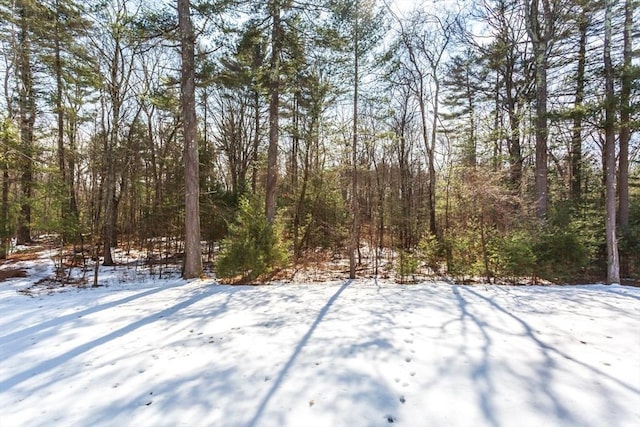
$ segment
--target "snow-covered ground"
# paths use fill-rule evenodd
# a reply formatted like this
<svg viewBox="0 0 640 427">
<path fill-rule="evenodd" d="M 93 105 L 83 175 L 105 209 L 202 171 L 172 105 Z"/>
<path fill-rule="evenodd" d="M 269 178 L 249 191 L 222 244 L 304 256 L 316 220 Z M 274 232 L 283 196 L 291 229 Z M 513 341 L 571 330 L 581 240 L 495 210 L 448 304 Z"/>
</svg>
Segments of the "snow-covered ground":
<svg viewBox="0 0 640 427">
<path fill-rule="evenodd" d="M 110 286 L 28 296 L 15 292 L 35 282 L 33 277 L 46 271 L 39 260 L 27 265 L 29 276 L 0 282 L 0 426 L 380 426 L 392 424 L 412 426 L 640 426 L 640 289 L 620 286 L 526 287 L 488 286 L 460 286 L 443 283 L 400 285 L 371 279 L 320 284 L 279 284 L 259 287 L 218 285 L 212 281 L 155 280 L 124 281 L 121 270 L 111 270 Z"/>
</svg>

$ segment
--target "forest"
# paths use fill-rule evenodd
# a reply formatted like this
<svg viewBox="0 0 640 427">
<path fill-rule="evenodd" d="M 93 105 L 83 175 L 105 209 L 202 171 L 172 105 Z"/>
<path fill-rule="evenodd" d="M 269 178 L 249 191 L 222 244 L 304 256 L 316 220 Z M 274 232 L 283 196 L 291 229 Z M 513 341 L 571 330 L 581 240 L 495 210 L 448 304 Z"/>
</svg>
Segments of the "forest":
<svg viewBox="0 0 640 427">
<path fill-rule="evenodd" d="M 0 212 L 0 258 L 7 258 L 12 247 L 46 240 L 60 250 L 59 271 L 97 259 L 105 266 L 117 265 L 114 250 L 139 250 L 147 264 L 166 262 L 179 265 L 184 278 L 213 274 L 222 281 L 247 283 L 268 280 L 311 265 L 351 277 L 391 275 L 402 283 L 429 276 L 511 283 L 640 283 L 640 97 L 639 2 L 635 0 L 435 0 L 431 1 L 349 0 L 0 0 L 0 70 L 3 82 L 0 103 L 0 161 L 2 193 Z"/>
</svg>

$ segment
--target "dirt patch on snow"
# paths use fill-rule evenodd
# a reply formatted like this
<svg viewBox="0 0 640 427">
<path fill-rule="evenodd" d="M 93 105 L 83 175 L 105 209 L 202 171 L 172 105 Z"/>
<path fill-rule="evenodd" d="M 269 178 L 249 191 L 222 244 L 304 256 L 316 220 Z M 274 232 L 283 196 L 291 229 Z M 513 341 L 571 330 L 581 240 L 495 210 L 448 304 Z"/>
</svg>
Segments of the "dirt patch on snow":
<svg viewBox="0 0 640 427">
<path fill-rule="evenodd" d="M 0 270 L 0 282 L 13 278 L 20 278 L 27 277 L 27 274 L 25 269 L 21 268 L 6 268 L 8 269 L 4 269 Z"/>
<path fill-rule="evenodd" d="M 32 261 L 36 260 L 40 257 L 41 253 L 41 248 L 32 250 L 17 252 L 10 255 L 7 259 L 0 261 L 0 265 L 3 264 L 8 264 L 27 261 Z"/>
</svg>

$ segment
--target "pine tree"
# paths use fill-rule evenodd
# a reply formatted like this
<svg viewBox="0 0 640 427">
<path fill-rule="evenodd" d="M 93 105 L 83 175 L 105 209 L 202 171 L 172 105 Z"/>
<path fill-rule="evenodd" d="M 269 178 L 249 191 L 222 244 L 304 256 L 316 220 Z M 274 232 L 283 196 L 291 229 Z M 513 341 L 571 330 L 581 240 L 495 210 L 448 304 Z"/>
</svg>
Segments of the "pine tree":
<svg viewBox="0 0 640 427">
<path fill-rule="evenodd" d="M 34 78 L 34 63 L 33 50 L 34 29 L 36 25 L 37 4 L 27 0 L 15 1 L 15 13 L 18 33 L 15 47 L 16 51 L 16 67 L 18 78 L 18 108 L 20 135 L 20 150 L 22 155 L 20 165 L 21 204 L 17 234 L 17 244 L 25 244 L 31 242 L 32 203 L 34 162 L 34 156 L 36 108 L 36 90 Z"/>
<path fill-rule="evenodd" d="M 535 85 L 536 89 L 535 116 L 535 150 L 536 154 L 535 173 L 535 187 L 536 213 L 538 218 L 545 219 L 548 212 L 548 117 L 548 92 L 547 71 L 549 67 L 549 54 L 554 40 L 555 26 L 554 16 L 558 13 L 558 8 L 549 0 L 531 0 L 526 2 L 524 9 L 527 22 L 527 27 L 534 54 Z"/>
<path fill-rule="evenodd" d="M 185 255 L 183 272 L 182 276 L 187 279 L 199 277 L 202 273 L 202 265 L 200 239 L 199 169 L 195 99 L 195 37 L 191 21 L 190 0 L 178 0 L 178 15 L 181 44 L 181 55 L 182 59 L 181 72 L 181 103 L 182 107 L 185 169 Z"/>
<path fill-rule="evenodd" d="M 43 62 L 54 79 L 55 84 L 50 96 L 57 124 L 56 137 L 58 167 L 65 200 L 61 205 L 60 213 L 63 229 L 61 234 L 64 242 L 71 238 L 78 240 L 79 214 L 75 186 L 75 136 L 72 130 L 77 124 L 73 109 L 64 101 L 73 99 L 72 89 L 78 84 L 88 83 L 86 77 L 82 83 L 76 78 L 85 76 L 93 64 L 80 38 L 88 33 L 91 23 L 83 17 L 84 9 L 73 0 L 54 0 L 51 4 L 46 4 L 42 14 L 44 23 L 40 28 L 43 33 Z M 65 143 L 65 129 L 71 130 L 67 134 L 68 143 Z"/>
<path fill-rule="evenodd" d="M 606 214 L 605 227 L 607 254 L 607 284 L 620 283 L 620 270 L 616 229 L 616 197 L 615 186 L 616 164 L 615 135 L 615 119 L 616 105 L 614 89 L 614 73 L 611 55 L 612 29 L 612 16 L 613 0 L 605 0 L 604 42 L 603 40 L 605 83 L 605 121 L 604 126 L 605 138 L 603 150 L 603 163 L 605 170 L 605 198 Z"/>
</svg>

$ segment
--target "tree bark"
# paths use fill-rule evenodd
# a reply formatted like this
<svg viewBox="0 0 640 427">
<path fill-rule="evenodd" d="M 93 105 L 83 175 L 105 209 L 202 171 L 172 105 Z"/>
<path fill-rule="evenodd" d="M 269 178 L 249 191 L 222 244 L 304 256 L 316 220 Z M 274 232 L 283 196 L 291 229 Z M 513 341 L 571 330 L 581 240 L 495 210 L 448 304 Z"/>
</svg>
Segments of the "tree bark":
<svg viewBox="0 0 640 427">
<path fill-rule="evenodd" d="M 181 98 L 183 122 L 183 128 L 185 167 L 185 252 L 183 274 L 183 279 L 198 278 L 202 273 L 202 263 L 200 239 L 199 184 L 199 162 L 197 140 L 197 128 L 195 104 L 195 38 L 191 20 L 189 0 L 178 0 L 178 13 L 181 42 L 181 55 L 182 59 L 181 74 Z"/>
<path fill-rule="evenodd" d="M 574 111 L 571 147 L 571 197 L 574 203 L 581 201 L 582 191 L 582 131 L 584 91 L 585 79 L 586 48 L 588 21 L 586 8 L 588 6 L 583 6 L 579 20 L 578 26 L 580 35 L 576 79 L 576 89 L 574 105 Z"/>
<path fill-rule="evenodd" d="M 436 218 L 436 184 L 435 153 L 437 138 L 437 133 L 438 121 L 440 83 L 437 70 L 440 58 L 438 58 L 435 62 L 431 60 L 432 76 L 434 84 L 433 101 L 433 105 L 431 137 L 431 146 L 429 152 L 429 186 L 430 190 L 429 195 L 429 219 L 430 233 L 434 236 L 439 237 L 438 232 Z"/>
<path fill-rule="evenodd" d="M 505 93 L 509 125 L 509 130 L 507 140 L 507 148 L 509 155 L 510 179 L 513 187 L 519 190 L 522 182 L 523 166 L 523 160 L 521 144 L 520 125 L 520 114 L 518 106 L 518 94 L 516 89 L 517 85 L 514 81 L 515 75 L 515 57 L 513 52 L 509 51 L 505 58 L 504 69 Z"/>
<path fill-rule="evenodd" d="M 349 279 L 356 279 L 356 253 L 358 249 L 358 241 L 359 235 L 358 231 L 359 223 L 358 183 L 357 174 L 358 125 L 358 107 L 359 85 L 359 21 L 358 23 L 359 4 L 358 0 L 356 0 L 354 6 L 354 76 L 353 109 L 352 145 L 351 160 L 352 164 L 351 187 L 351 202 L 352 220 L 350 230 L 349 267 Z"/>
<path fill-rule="evenodd" d="M 2 189 L 0 211 L 0 259 L 6 259 L 9 253 L 10 246 L 9 207 L 9 186 L 10 182 L 9 167 L 6 157 L 7 148 L 9 145 L 9 138 L 4 136 L 8 135 L 7 129 L 1 129 L 3 134 L 3 139 L 1 142 L 3 143 L 2 152 L 0 160 L 0 168 L 2 171 Z M 3 128 L 8 127 L 9 123 L 7 120 L 4 124 L 0 124 Z"/>
<path fill-rule="evenodd" d="M 620 99 L 620 144 L 618 186 L 619 210 L 619 225 L 623 230 L 629 227 L 629 143 L 631 134 L 630 127 L 630 116 L 631 110 L 630 101 L 631 89 L 633 81 L 632 68 L 632 57 L 633 51 L 632 47 L 633 13 L 632 0 L 625 0 L 625 17 L 623 41 L 623 66 Z"/>
<path fill-rule="evenodd" d="M 607 254 L 607 284 L 620 283 L 619 264 L 616 230 L 616 194 L 615 187 L 616 165 L 615 140 L 615 105 L 614 82 L 614 72 L 611 57 L 611 28 L 612 0 L 605 0 L 605 14 L 604 59 L 605 83 L 605 123 L 604 127 L 605 135 L 604 153 L 606 218 L 605 227 Z"/>
<path fill-rule="evenodd" d="M 113 236 L 117 237 L 115 232 L 117 215 L 115 210 L 116 188 L 115 157 L 114 152 L 118 144 L 120 124 L 120 117 L 121 101 L 119 80 L 118 77 L 120 68 L 121 56 L 120 34 L 115 34 L 115 45 L 113 55 L 111 60 L 110 79 L 108 86 L 108 90 L 112 105 L 111 122 L 109 136 L 104 135 L 104 164 L 105 170 L 104 193 L 104 220 L 102 237 L 103 239 L 103 265 L 108 266 L 114 265 L 111 249 L 117 243 Z"/>
<path fill-rule="evenodd" d="M 19 50 L 17 59 L 18 63 L 19 87 L 18 93 L 19 99 L 20 133 L 22 157 L 21 162 L 21 177 L 20 181 L 22 194 L 22 202 L 19 217 L 19 224 L 17 232 L 17 244 L 31 243 L 31 204 L 33 181 L 33 157 L 34 129 L 36 110 L 31 51 L 31 17 L 28 11 L 28 7 L 20 1 L 19 10 L 19 31 L 18 36 Z"/>
<path fill-rule="evenodd" d="M 281 8 L 279 0 L 271 0 L 269 3 L 269 10 L 272 20 L 272 31 L 271 40 L 272 48 L 270 66 L 269 93 L 269 141 L 267 157 L 267 171 L 265 191 L 265 211 L 267 220 L 270 224 L 274 222 L 276 213 L 276 196 L 278 169 L 279 112 L 280 78 L 280 58 L 282 47 L 282 42 L 283 32 L 281 18 Z"/>
<path fill-rule="evenodd" d="M 536 98 L 535 131 L 536 150 L 535 179 L 535 196 L 536 214 L 539 219 L 546 218 L 548 210 L 548 161 L 547 140 L 548 136 L 547 115 L 547 81 L 548 53 L 553 33 L 553 16 L 549 0 L 542 0 L 542 9 L 543 21 L 541 25 L 540 20 L 539 0 L 532 0 L 526 9 L 528 24 L 528 31 L 533 48 L 535 65 Z"/>
</svg>

